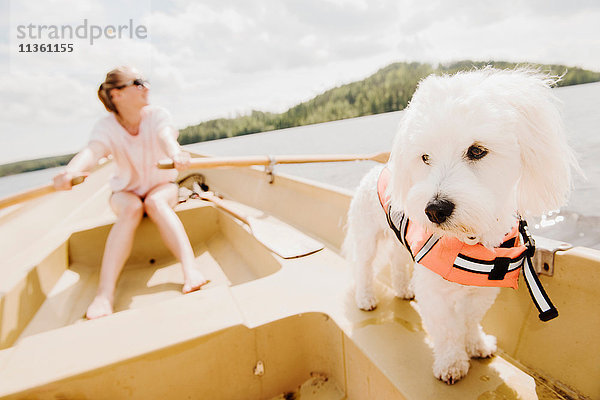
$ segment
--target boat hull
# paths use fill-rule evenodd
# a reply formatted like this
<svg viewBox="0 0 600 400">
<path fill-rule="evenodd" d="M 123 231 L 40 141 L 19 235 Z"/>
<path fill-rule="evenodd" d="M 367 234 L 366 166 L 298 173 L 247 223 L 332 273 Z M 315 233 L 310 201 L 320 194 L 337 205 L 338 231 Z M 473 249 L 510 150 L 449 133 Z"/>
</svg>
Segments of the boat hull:
<svg viewBox="0 0 600 400">
<path fill-rule="evenodd" d="M 273 182 L 258 168 L 201 171 L 211 189 L 239 202 L 243 212 L 261 211 L 325 244 L 324 249 L 308 256 L 287 260 L 276 256 L 254 239 L 245 224 L 205 203 L 191 202 L 177 207 L 201 265 L 213 264 L 215 283 L 199 292 L 181 296 L 176 276 L 177 264 L 162 246 L 155 228 L 147 220 L 137 233 L 136 245 L 119 284 L 123 296 L 116 315 L 89 322 L 80 319 L 87 302 L 65 295 L 55 308 L 67 320 L 48 329 L 33 327 L 56 285 L 67 274 L 79 273 L 88 267 L 90 277 L 97 273 L 103 242 L 113 220 L 88 219 L 86 229 L 65 226 L 65 238 L 46 254 L 43 262 L 28 266 L 28 276 L 40 275 L 35 266 L 45 265 L 43 271 L 54 271 L 45 284 L 36 284 L 30 276 L 14 294 L 22 303 L 3 301 L 2 324 L 10 324 L 10 315 L 22 315 L 3 338 L 4 351 L 0 351 L 0 394 L 12 398 L 153 398 L 270 399 L 301 391 L 313 386 L 315 398 L 330 399 L 450 399 L 511 397 L 524 399 L 574 397 L 600 398 L 600 367 L 590 354 L 600 354 L 600 339 L 594 334 L 600 327 L 597 292 L 599 252 L 579 247 L 558 253 L 555 259 L 555 276 L 540 278 L 562 315 L 550 323 L 540 322 L 523 283 L 518 290 L 504 289 L 484 321 L 485 330 L 497 336 L 501 353 L 489 360 L 472 360 L 469 375 L 457 385 L 449 386 L 435 379 L 431 372 L 433 358 L 413 302 L 394 298 L 389 283 L 389 267 L 382 270 L 377 279 L 378 308 L 370 313 L 359 310 L 354 303 L 350 268 L 340 253 L 351 192 L 276 174 Z M 94 278 L 89 278 L 81 293 L 93 293 Z M 82 221 L 67 213 L 67 219 Z M 234 252 L 236 261 L 226 258 Z"/>
</svg>

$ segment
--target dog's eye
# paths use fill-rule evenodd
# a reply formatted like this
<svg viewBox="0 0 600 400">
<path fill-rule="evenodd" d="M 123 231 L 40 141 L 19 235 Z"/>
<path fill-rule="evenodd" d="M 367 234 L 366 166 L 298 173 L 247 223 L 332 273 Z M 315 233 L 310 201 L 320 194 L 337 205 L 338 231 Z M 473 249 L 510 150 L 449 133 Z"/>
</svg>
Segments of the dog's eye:
<svg viewBox="0 0 600 400">
<path fill-rule="evenodd" d="M 421 157 L 423 162 L 428 165 L 430 164 L 429 159 L 430 158 L 428 154 L 423 154 Z"/>
<path fill-rule="evenodd" d="M 478 160 L 482 158 L 488 154 L 488 150 L 483 147 L 479 145 L 473 145 L 468 148 L 466 155 L 469 160 Z"/>
</svg>

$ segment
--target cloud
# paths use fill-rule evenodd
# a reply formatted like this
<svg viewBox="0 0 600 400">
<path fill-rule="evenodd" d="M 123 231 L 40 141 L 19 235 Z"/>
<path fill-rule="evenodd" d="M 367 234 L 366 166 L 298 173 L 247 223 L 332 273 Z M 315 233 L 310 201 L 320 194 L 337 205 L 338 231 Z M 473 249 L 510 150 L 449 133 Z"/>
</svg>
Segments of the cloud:
<svg viewBox="0 0 600 400">
<path fill-rule="evenodd" d="M 267 1 L 246 3 L 240 10 L 238 4 L 226 1 L 215 3 L 180 3 L 177 11 L 170 13 L 156 13 L 151 19 L 154 35 L 162 38 L 155 43 L 159 47 L 171 46 L 174 41 L 183 41 L 202 58 L 212 60 L 211 65 L 217 64 L 231 73 L 252 73 L 263 70 L 292 69 L 335 61 L 343 57 L 349 58 L 384 47 L 377 43 L 389 35 L 390 25 L 394 23 L 395 3 L 391 1 L 358 2 L 339 4 L 320 1 L 293 1 L 287 2 Z M 378 26 L 386 29 L 373 29 Z"/>
<path fill-rule="evenodd" d="M 358 36 L 369 35 L 397 22 L 400 12 L 397 1 L 377 0 L 366 2 L 359 1 L 339 2 L 315 0 L 293 0 L 284 3 L 289 11 L 290 15 L 295 17 L 301 24 L 312 31 L 331 35 L 335 38 L 339 35 L 352 36 Z"/>
</svg>

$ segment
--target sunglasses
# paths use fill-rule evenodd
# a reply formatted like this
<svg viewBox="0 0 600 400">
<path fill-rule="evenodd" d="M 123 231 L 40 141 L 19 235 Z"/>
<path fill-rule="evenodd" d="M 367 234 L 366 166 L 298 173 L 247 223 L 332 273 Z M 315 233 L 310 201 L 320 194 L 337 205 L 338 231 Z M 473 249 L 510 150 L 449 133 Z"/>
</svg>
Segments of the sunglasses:
<svg viewBox="0 0 600 400">
<path fill-rule="evenodd" d="M 126 87 L 132 86 L 136 86 L 140 89 L 142 89 L 142 87 L 149 89 L 150 87 L 150 83 L 142 78 L 138 78 L 125 84 L 120 86 L 115 87 L 115 89 L 122 89 Z"/>
</svg>

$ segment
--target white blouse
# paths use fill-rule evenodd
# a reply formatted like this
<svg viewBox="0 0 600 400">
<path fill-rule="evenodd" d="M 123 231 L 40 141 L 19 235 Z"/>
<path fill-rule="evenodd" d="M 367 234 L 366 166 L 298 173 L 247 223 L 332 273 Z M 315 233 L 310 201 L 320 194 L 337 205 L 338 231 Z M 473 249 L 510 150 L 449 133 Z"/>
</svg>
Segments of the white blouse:
<svg viewBox="0 0 600 400">
<path fill-rule="evenodd" d="M 99 142 L 105 149 L 105 156 L 112 154 L 117 169 L 115 174 L 110 180 L 110 186 L 113 192 L 124 191 L 133 192 L 142 198 L 153 188 L 161 184 L 174 181 L 178 174 L 176 169 L 160 169 L 156 166 L 158 161 L 169 157 L 161 144 L 159 134 L 165 129 L 169 129 L 176 141 L 179 132 L 172 125 L 170 113 L 162 107 L 148 105 L 141 110 L 141 120 L 138 134 L 134 136 L 128 133 L 120 124 L 113 112 L 102 118 L 95 124 L 89 141 Z"/>
</svg>

